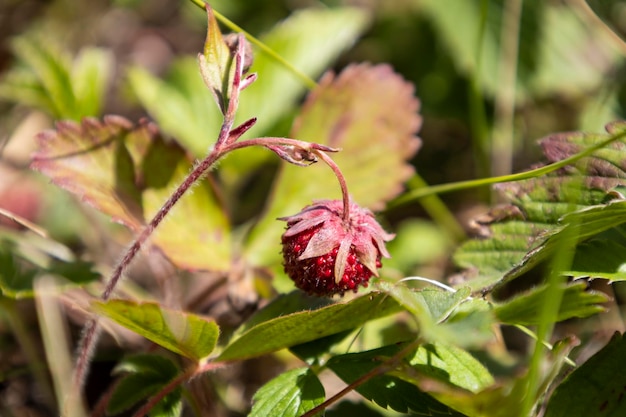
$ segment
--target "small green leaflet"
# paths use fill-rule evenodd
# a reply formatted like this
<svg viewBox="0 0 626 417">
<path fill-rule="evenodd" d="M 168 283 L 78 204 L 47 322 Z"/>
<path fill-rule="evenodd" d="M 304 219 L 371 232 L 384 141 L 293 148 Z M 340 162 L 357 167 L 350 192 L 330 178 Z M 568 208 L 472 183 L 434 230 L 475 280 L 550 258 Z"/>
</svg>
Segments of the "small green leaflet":
<svg viewBox="0 0 626 417">
<path fill-rule="evenodd" d="M 325 398 L 324 388 L 318 378 L 312 370 L 306 367 L 291 370 L 284 373 L 273 379 L 258 390 L 253 397 L 253 406 L 249 416 L 254 417 L 279 416 L 284 417 L 298 417 L 322 403 Z"/>
<path fill-rule="evenodd" d="M 139 303 L 122 300 L 113 300 L 106 302 L 92 301 L 92 309 L 96 312 L 135 332 L 165 348 L 188 358 L 198 361 L 208 356 L 215 348 L 219 334 L 219 329 L 216 323 L 205 319 L 199 316 L 192 314 L 160 307 L 158 303 Z"/>
</svg>

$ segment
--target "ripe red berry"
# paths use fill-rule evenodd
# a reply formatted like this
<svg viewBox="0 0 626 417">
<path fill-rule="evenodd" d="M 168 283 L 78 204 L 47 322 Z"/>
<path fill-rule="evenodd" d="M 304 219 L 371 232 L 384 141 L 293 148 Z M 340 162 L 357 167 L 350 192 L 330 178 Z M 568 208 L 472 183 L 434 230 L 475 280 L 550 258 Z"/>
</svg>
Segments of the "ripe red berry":
<svg viewBox="0 0 626 417">
<path fill-rule="evenodd" d="M 339 200 L 320 200 L 304 208 L 299 214 L 278 219 L 287 221 L 287 228 L 282 237 L 284 264 L 285 271 L 297 287 L 310 294 L 321 296 L 331 296 L 335 294 L 343 294 L 349 290 L 356 292 L 359 286 L 367 287 L 368 282 L 372 275 L 378 276 L 377 270 L 382 266 L 381 257 L 390 257 L 385 247 L 385 242 L 390 240 L 395 236 L 385 232 L 375 219 L 371 212 L 353 203 L 350 204 L 350 217 L 348 221 L 343 220 L 343 202 Z"/>
</svg>

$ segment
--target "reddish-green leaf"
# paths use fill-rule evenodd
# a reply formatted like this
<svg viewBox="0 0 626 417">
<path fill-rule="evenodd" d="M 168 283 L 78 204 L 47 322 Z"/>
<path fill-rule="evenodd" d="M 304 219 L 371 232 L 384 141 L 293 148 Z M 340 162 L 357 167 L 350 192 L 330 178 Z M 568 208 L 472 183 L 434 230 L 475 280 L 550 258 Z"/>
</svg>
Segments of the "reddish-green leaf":
<svg viewBox="0 0 626 417">
<path fill-rule="evenodd" d="M 155 303 L 138 303 L 121 300 L 112 300 L 107 302 L 93 302 L 92 307 L 94 311 L 137 333 L 159 345 L 174 352 L 194 360 L 199 360 L 209 355 L 215 348 L 219 334 L 219 329 L 216 323 L 193 314 L 163 308 Z"/>
<path fill-rule="evenodd" d="M 412 175 L 413 169 L 407 160 L 412 157 L 420 145 L 420 141 L 415 135 L 422 122 L 418 114 L 419 102 L 414 96 L 414 88 L 385 65 L 374 66 L 363 64 L 349 66 L 337 76 L 328 73 L 308 97 L 290 135 L 298 139 L 325 144 L 342 150 L 332 156 L 345 176 L 351 197 L 360 205 L 374 209 L 382 208 L 384 203 L 401 192 L 403 182 Z M 281 229 L 276 227 L 274 218 L 294 214 L 314 199 L 340 198 L 341 194 L 337 180 L 327 165 L 320 163 L 305 168 L 284 165 L 274 188 L 273 197 L 266 216 L 253 233 L 247 252 L 258 262 L 277 261 Z"/>
<path fill-rule="evenodd" d="M 455 254 L 455 260 L 460 267 L 469 268 L 467 284 L 475 290 L 501 284 L 519 276 L 545 259 L 558 247 L 559 236 L 570 227 L 576 227 L 576 236 L 571 243 L 573 247 L 601 232 L 620 226 L 623 222 L 623 216 L 615 215 L 620 211 L 618 206 L 602 208 L 609 198 L 607 194 L 618 187 L 626 185 L 626 144 L 623 139 L 626 134 L 626 123 L 618 122 L 607 126 L 608 134 L 593 134 L 578 132 L 561 133 L 548 136 L 540 142 L 547 162 L 558 162 L 590 147 L 611 139 L 615 140 L 592 154 L 545 176 L 512 183 L 499 184 L 497 188 L 511 204 L 504 209 L 496 208 L 489 215 L 477 221 L 480 237 L 463 244 Z M 579 247 L 578 260 L 585 256 L 581 249 L 590 250 L 595 246 Z M 599 240 L 596 244 L 606 244 L 607 240 Z M 619 251 L 619 244 L 612 249 Z M 594 271 L 588 271 L 592 277 Z"/>
<path fill-rule="evenodd" d="M 81 124 L 70 122 L 59 122 L 55 131 L 48 131 L 39 135 L 39 149 L 31 166 L 53 179 L 54 183 L 80 197 L 85 201 L 137 233 L 156 213 L 176 187 L 188 174 L 192 165 L 182 148 L 175 143 L 164 139 L 154 125 L 146 123 L 135 126 L 123 117 L 110 116 L 101 121 L 94 119 L 84 119 Z M 226 270 L 230 265 L 230 238 L 228 220 L 218 205 L 214 194 L 208 182 L 203 181 L 179 201 L 169 216 L 156 231 L 151 240 L 156 245 L 178 266 L 191 269 Z"/>
</svg>

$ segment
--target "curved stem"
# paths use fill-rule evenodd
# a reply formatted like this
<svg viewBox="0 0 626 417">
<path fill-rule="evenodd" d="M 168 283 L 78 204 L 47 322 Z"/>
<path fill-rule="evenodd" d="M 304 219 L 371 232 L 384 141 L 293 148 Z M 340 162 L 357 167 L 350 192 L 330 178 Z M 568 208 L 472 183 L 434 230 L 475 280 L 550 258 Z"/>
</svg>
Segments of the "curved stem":
<svg viewBox="0 0 626 417">
<path fill-rule="evenodd" d="M 227 110 L 214 148 L 192 171 L 176 189 L 152 219 L 143 229 L 131 244 L 115 267 L 111 276 L 100 298 L 104 301 L 108 300 L 128 267 L 156 229 L 184 194 L 199 180 L 206 174 L 211 166 L 220 158 L 229 151 L 228 142 L 234 122 L 239 100 L 239 93 L 243 68 L 244 47 L 243 36 L 239 34 L 239 39 L 235 56 L 235 72 L 232 83 L 232 87 Z M 74 376 L 74 383 L 76 391 L 80 391 L 88 369 L 88 365 L 93 355 L 95 345 L 98 339 L 98 332 L 99 324 L 97 319 L 91 319 L 86 323 L 84 332 L 79 345 L 79 351 Z"/>
<path fill-rule="evenodd" d="M 400 197 L 392 201 L 387 205 L 390 207 L 396 207 L 425 197 L 434 194 L 438 194 L 456 191 L 500 183 L 519 181 L 541 176 L 557 170 L 573 163 L 616 141 L 626 137 L 626 132 L 621 132 L 611 136 L 607 139 L 596 144 L 565 159 L 531 170 L 509 175 L 456 182 L 415 189 L 404 194 Z"/>
<path fill-rule="evenodd" d="M 333 159 L 329 157 L 326 153 L 321 151 L 317 151 L 316 153 L 333 171 L 339 182 L 341 188 L 343 203 L 343 221 L 348 222 L 350 218 L 350 202 L 348 190 L 346 182 L 342 172 Z"/>
</svg>

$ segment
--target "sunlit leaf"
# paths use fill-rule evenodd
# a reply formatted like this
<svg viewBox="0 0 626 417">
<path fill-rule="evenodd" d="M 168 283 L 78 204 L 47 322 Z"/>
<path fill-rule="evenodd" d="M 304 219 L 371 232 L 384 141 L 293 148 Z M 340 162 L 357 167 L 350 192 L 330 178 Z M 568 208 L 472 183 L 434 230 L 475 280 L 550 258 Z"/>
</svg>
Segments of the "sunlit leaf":
<svg viewBox="0 0 626 417">
<path fill-rule="evenodd" d="M 317 339 L 347 330 L 354 329 L 368 321 L 399 312 L 401 309 L 393 299 L 384 294 L 378 293 L 371 293 L 345 303 L 339 303 L 309 311 L 301 311 L 285 315 L 262 322 L 250 327 L 229 343 L 218 357 L 219 360 L 229 360 L 250 358 Z"/>
<path fill-rule="evenodd" d="M 216 323 L 193 314 L 163 308 L 155 303 L 138 303 L 121 300 L 114 300 L 106 302 L 93 302 L 92 307 L 94 311 L 105 316 L 119 324 L 133 331 L 167 349 L 194 360 L 199 360 L 209 355 L 215 347 L 219 333 L 219 329 Z"/>
<path fill-rule="evenodd" d="M 517 410 L 528 395 L 528 381 L 523 378 L 509 379 L 501 379 L 495 384 L 477 393 L 438 384 L 430 384 L 426 381 L 416 381 L 420 387 L 423 386 L 428 388 L 431 395 L 442 403 L 468 416 L 493 417 L 509 417 L 513 410 Z M 538 393 L 547 391 L 549 384 L 553 382 L 556 375 L 561 369 L 565 359 L 575 345 L 574 338 L 570 338 L 556 343 L 549 355 L 549 359 L 541 373 Z"/>
<path fill-rule="evenodd" d="M 489 372 L 479 361 L 466 351 L 452 345 L 448 345 L 439 343 L 421 345 L 415 352 L 414 356 L 408 359 L 408 361 L 412 368 L 418 372 L 431 378 L 442 380 L 442 381 L 475 393 L 481 391 L 494 384 L 494 378 Z M 402 375 L 401 378 L 412 380 L 412 378 Z M 401 371 L 395 375 L 401 375 Z"/>
<path fill-rule="evenodd" d="M 207 6 L 208 25 L 208 29 L 203 52 L 199 57 L 200 71 L 207 87 L 209 88 L 222 112 L 226 113 L 230 96 L 231 83 L 234 66 L 234 58 L 229 47 L 224 40 L 215 17 L 211 8 Z"/>
<path fill-rule="evenodd" d="M 345 175 L 351 197 L 360 205 L 374 209 L 380 209 L 384 203 L 401 192 L 403 182 L 411 176 L 414 168 L 406 161 L 412 157 L 420 145 L 420 141 L 415 135 L 420 126 L 421 119 L 417 112 L 419 104 L 414 95 L 413 87 L 385 65 L 373 66 L 365 64 L 349 66 L 336 77 L 328 74 L 306 100 L 301 114 L 296 121 L 291 135 L 299 139 L 320 143 L 342 149 L 332 157 Z M 272 193 L 273 199 L 262 221 L 253 232 L 247 250 L 248 256 L 257 262 L 274 262 L 278 260 L 281 229 L 276 227 L 274 218 L 295 214 L 314 199 L 340 198 L 341 193 L 337 180 L 327 165 L 320 163 L 305 168 L 284 165 Z"/>
<path fill-rule="evenodd" d="M 81 124 L 70 122 L 59 122 L 55 130 L 38 135 L 39 149 L 31 166 L 51 178 L 54 183 L 80 197 L 83 201 L 110 216 L 136 233 L 154 216 L 177 186 L 184 180 L 192 166 L 183 149 L 175 143 L 164 139 L 154 125 L 146 123 L 135 126 L 126 119 L 110 116 L 101 121 L 94 119 L 84 119 Z M 227 270 L 230 266 L 230 237 L 228 220 L 219 205 L 208 181 L 200 181 L 193 191 L 179 201 L 171 214 L 156 231 L 151 241 L 160 248 L 177 266 L 192 269 Z"/>
<path fill-rule="evenodd" d="M 325 397 L 324 388 L 315 373 L 310 368 L 298 368 L 283 373 L 266 384 L 257 391 L 253 398 L 253 406 L 249 416 L 256 417 L 263 417 L 271 415 L 275 416 L 292 417 L 296 417 L 300 416 L 323 402 Z"/>
<path fill-rule="evenodd" d="M 567 376 L 563 382 L 557 386 L 549 401 L 545 414 L 546 417 L 578 417 L 595 415 L 596 416 L 622 416 L 626 411 L 626 402 L 624 401 L 623 388 L 626 384 L 626 342 L 623 335 L 616 334 L 606 346 Z"/>
</svg>

